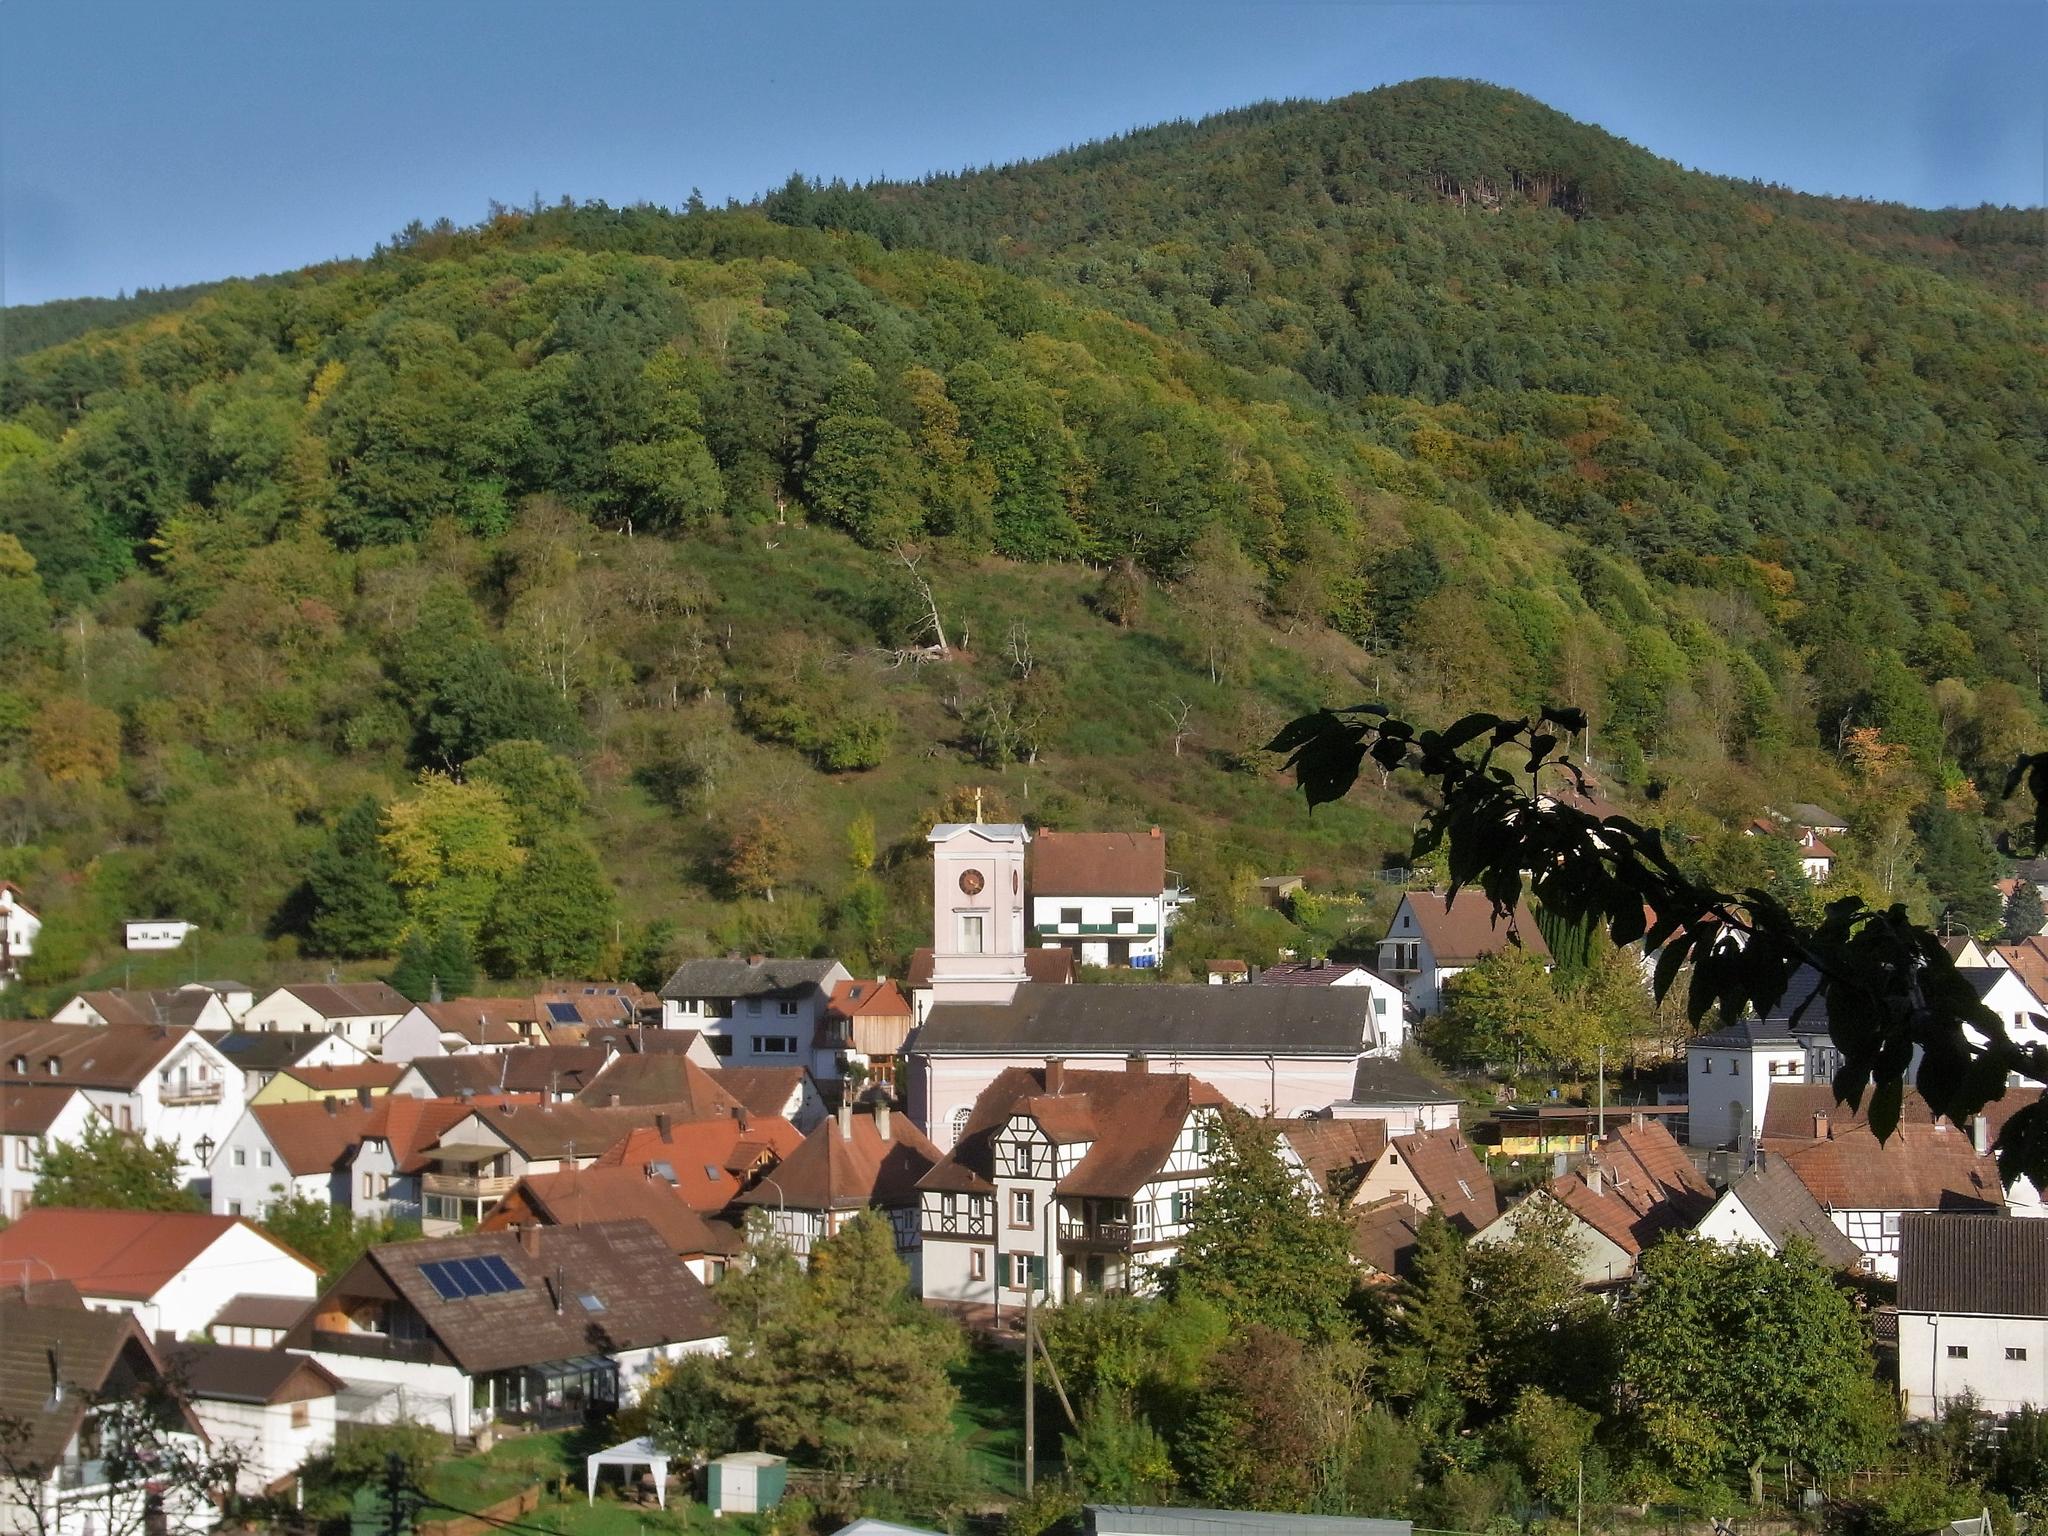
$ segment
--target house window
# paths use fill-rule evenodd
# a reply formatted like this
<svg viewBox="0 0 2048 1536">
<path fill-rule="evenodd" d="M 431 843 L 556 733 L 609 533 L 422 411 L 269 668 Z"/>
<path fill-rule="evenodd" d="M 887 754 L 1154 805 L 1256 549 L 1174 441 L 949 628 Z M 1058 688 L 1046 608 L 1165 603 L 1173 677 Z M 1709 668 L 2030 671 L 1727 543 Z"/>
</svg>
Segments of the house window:
<svg viewBox="0 0 2048 1536">
<path fill-rule="evenodd" d="M 1704 1058 L 1702 1064 L 1701 1068 L 1703 1075 L 1711 1075 L 1714 1069 L 1712 1058 Z"/>
<path fill-rule="evenodd" d="M 375 1175 L 365 1172 L 361 1177 L 362 1198 L 366 1200 L 374 1199 L 375 1191 Z"/>
<path fill-rule="evenodd" d="M 1034 1209 L 1034 1194 L 1030 1191 L 1013 1191 L 1012 1198 L 1011 1225 L 1016 1226 L 1029 1226 L 1033 1223 Z"/>
<path fill-rule="evenodd" d="M 27 1170 L 33 1167 L 31 1150 L 29 1138 L 25 1137 L 15 1137 L 16 1159 L 15 1165 L 18 1169 Z"/>
<path fill-rule="evenodd" d="M 1013 1155 L 1016 1171 L 1016 1176 L 1024 1178 L 1034 1177 L 1034 1150 L 1031 1142 L 1020 1142 L 1013 1145 Z"/>
<path fill-rule="evenodd" d="M 238 1200 L 230 1200 L 228 1203 L 228 1214 L 235 1216 L 240 1216 L 243 1212 L 242 1202 Z"/>
<path fill-rule="evenodd" d="M 729 1036 L 718 1035 L 706 1037 L 714 1055 L 721 1057 L 730 1057 L 733 1053 L 733 1039 Z"/>
<path fill-rule="evenodd" d="M 1187 1222 L 1191 1217 L 1194 1201 L 1192 1191 L 1175 1191 L 1172 1195 L 1172 1220 L 1177 1224 Z"/>
<path fill-rule="evenodd" d="M 131 1106 L 123 1105 L 118 1109 L 118 1123 L 121 1130 L 128 1131 L 133 1129 L 133 1116 Z"/>
<path fill-rule="evenodd" d="M 246 1166 L 246 1149 L 237 1145 L 232 1152 L 232 1160 L 233 1166 L 238 1167 Z"/>
<path fill-rule="evenodd" d="M 2008 1361 L 2023 1362 L 2028 1359 L 2028 1352 L 2025 1347 L 2009 1347 L 2005 1348 L 2005 1357 Z"/>
<path fill-rule="evenodd" d="M 45 1070 L 48 1075 L 55 1076 L 62 1071 L 61 1058 L 54 1056 L 46 1058 L 45 1065 Z"/>
<path fill-rule="evenodd" d="M 11 1062 L 11 1070 L 16 1073 L 25 1074 L 29 1070 L 28 1058 L 24 1055 L 16 1055 Z"/>
<path fill-rule="evenodd" d="M 952 1140 L 956 1144 L 965 1133 L 972 1113 L 971 1106 L 963 1106 L 954 1110 L 951 1120 Z"/>
<path fill-rule="evenodd" d="M 781 1000 L 778 1004 L 778 1013 L 784 1017 L 793 1017 L 798 1013 L 799 1005 L 793 1000 Z"/>
<path fill-rule="evenodd" d="M 1003 1283 L 1011 1289 L 1024 1290 L 1028 1284 L 1034 1291 L 1044 1287 L 1044 1261 L 1042 1257 L 1019 1251 L 1001 1256 L 1003 1260 Z"/>
<path fill-rule="evenodd" d="M 983 1250 L 976 1248 L 969 1251 L 969 1279 L 982 1282 L 986 1277 L 986 1256 Z"/>
<path fill-rule="evenodd" d="M 262 1149 L 259 1154 L 260 1165 L 267 1168 L 273 1166 L 274 1160 L 272 1151 L 268 1149 Z"/>
<path fill-rule="evenodd" d="M 1111 908 L 1110 920 L 1112 924 L 1119 927 L 1135 925 L 1135 913 L 1133 907 Z"/>
<path fill-rule="evenodd" d="M 761 999 L 748 999 L 747 1008 L 749 1015 L 756 1016 L 760 1015 L 762 1011 Z"/>
<path fill-rule="evenodd" d="M 310 1404 L 302 1401 L 291 1404 L 291 1424 L 294 1429 L 301 1429 L 310 1427 Z"/>
<path fill-rule="evenodd" d="M 1900 1213 L 1895 1211 L 1889 1211 L 1882 1214 L 1882 1229 L 1884 1234 L 1888 1236 L 1897 1236 L 1900 1230 Z"/>
<path fill-rule="evenodd" d="M 1079 907 L 1062 907 L 1060 911 L 1059 922 L 1062 927 L 1079 927 L 1083 921 L 1083 909 Z"/>
<path fill-rule="evenodd" d="M 756 1055 L 795 1055 L 797 1050 L 797 1039 L 793 1036 L 761 1036 L 756 1039 Z"/>
<path fill-rule="evenodd" d="M 960 951 L 964 954 L 981 954 L 985 952 L 984 917 L 979 914 L 963 914 L 960 919 Z"/>
<path fill-rule="evenodd" d="M 1969 1350 L 1967 1346 L 1961 1345 L 1948 1345 L 1946 1349 L 1946 1357 L 1952 1359 L 1969 1359 Z"/>
</svg>

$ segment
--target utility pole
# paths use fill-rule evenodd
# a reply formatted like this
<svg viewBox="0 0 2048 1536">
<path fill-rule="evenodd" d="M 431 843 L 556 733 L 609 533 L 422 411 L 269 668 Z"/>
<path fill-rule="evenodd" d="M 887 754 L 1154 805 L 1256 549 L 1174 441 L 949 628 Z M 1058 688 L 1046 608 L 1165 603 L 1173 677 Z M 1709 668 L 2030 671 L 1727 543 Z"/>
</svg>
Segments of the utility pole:
<svg viewBox="0 0 2048 1536">
<path fill-rule="evenodd" d="M 1577 1536 L 1584 1536 L 1584 1499 L 1583 1476 L 1583 1457 L 1581 1456 L 1577 1465 Z"/>
<path fill-rule="evenodd" d="M 1024 1459 L 1023 1480 L 1026 1497 L 1032 1495 L 1035 1483 L 1035 1295 L 1030 1268 L 1030 1258 L 1024 1256 L 1026 1301 L 1025 1306 L 1024 1430 Z"/>
</svg>

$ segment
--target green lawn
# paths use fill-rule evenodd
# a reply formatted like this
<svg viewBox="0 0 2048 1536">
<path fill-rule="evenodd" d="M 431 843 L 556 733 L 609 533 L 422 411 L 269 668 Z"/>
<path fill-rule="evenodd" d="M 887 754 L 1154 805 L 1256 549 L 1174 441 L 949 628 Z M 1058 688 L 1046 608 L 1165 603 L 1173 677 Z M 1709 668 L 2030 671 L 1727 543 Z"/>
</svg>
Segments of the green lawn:
<svg viewBox="0 0 2048 1536">
<path fill-rule="evenodd" d="M 1018 1351 L 974 1345 L 952 1375 L 961 1398 L 953 1414 L 955 1436 L 967 1450 L 971 1471 L 995 1493 L 1010 1496 L 1022 1495 L 1022 1355 Z M 1050 1460 L 1056 1461 L 1060 1424 L 1047 1415 L 1042 1382 L 1039 1422 L 1039 1460 L 1042 1473 Z"/>
<path fill-rule="evenodd" d="M 427 1480 L 427 1491 L 434 1499 L 447 1501 L 443 1508 L 423 1511 L 424 1519 L 442 1518 L 451 1512 L 477 1511 L 532 1484 L 566 1479 L 563 1496 L 550 1499 L 545 1493 L 538 1508 L 518 1521 L 522 1526 L 560 1533 L 564 1536 L 664 1536 L 681 1531 L 730 1532 L 737 1536 L 751 1536 L 762 1528 L 749 1516 L 729 1516 L 714 1522 L 706 1505 L 672 1493 L 668 1510 L 619 1498 L 616 1478 L 601 1486 L 595 1504 L 586 1503 L 583 1456 L 611 1442 L 604 1436 L 579 1430 L 518 1437 L 501 1443 L 488 1453 L 439 1462 Z"/>
</svg>

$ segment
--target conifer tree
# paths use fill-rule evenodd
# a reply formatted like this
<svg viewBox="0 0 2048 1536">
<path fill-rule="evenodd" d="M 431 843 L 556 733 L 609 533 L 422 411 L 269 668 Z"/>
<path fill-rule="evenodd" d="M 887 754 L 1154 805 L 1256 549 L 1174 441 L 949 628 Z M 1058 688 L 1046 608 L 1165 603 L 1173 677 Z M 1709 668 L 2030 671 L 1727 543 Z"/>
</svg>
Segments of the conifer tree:
<svg viewBox="0 0 2048 1536">
<path fill-rule="evenodd" d="M 405 910 L 393 881 L 395 868 L 381 841 L 381 811 L 374 798 L 364 797 L 338 818 L 326 842 L 313 854 L 307 869 L 307 886 L 312 908 L 307 929 L 310 947 L 317 953 L 347 958 L 388 953 L 402 925 Z"/>
</svg>

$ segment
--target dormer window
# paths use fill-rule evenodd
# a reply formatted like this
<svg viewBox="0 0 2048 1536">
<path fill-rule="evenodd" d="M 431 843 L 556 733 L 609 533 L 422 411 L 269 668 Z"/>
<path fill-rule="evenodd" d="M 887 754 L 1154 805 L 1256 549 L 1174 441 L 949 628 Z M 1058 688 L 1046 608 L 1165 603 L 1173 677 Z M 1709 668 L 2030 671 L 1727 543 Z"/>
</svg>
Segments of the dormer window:
<svg viewBox="0 0 2048 1536">
<path fill-rule="evenodd" d="M 12 1060 L 10 1065 L 13 1072 L 20 1074 L 28 1073 L 29 1067 L 28 1058 L 24 1055 L 17 1055 Z"/>
<path fill-rule="evenodd" d="M 44 1066 L 47 1074 L 53 1076 L 60 1075 L 62 1068 L 61 1057 L 51 1056 L 46 1059 Z"/>
</svg>

